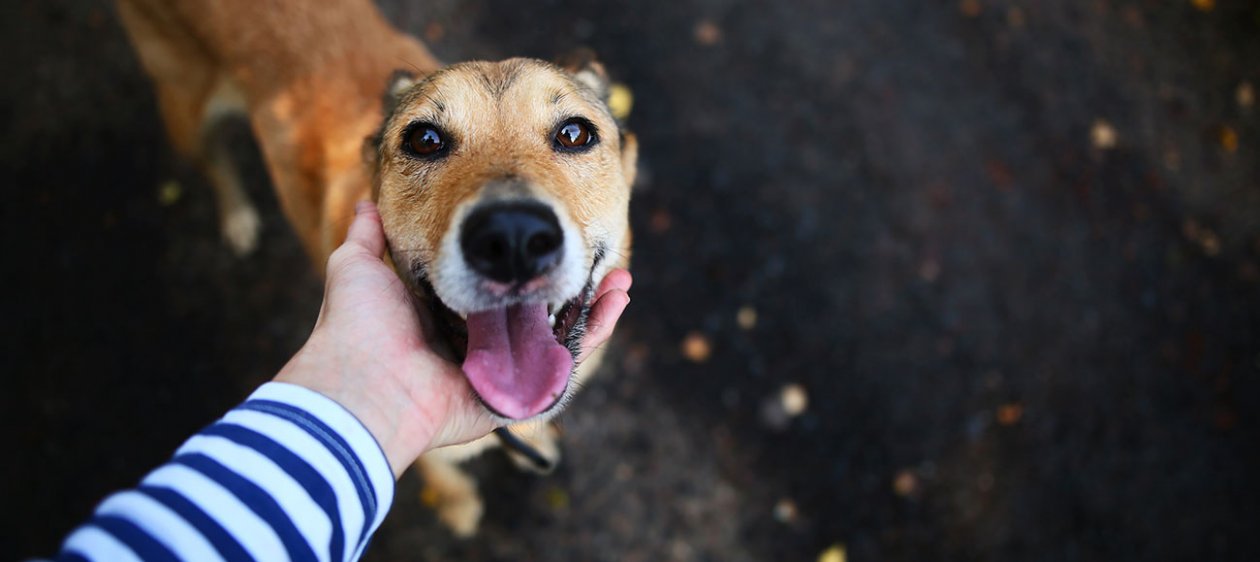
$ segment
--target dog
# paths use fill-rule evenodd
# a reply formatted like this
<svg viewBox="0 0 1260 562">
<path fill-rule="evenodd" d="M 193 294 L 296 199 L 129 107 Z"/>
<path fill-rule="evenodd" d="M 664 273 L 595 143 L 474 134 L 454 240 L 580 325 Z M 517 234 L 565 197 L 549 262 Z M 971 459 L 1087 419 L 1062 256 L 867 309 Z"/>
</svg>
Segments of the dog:
<svg viewBox="0 0 1260 562">
<path fill-rule="evenodd" d="M 454 534 L 464 538 L 475 533 L 484 507 L 474 482 L 457 464 L 502 443 L 520 466 L 546 472 L 559 458 L 555 429 L 547 421 L 562 410 L 599 361 L 599 350 L 577 365 L 578 347 L 594 288 L 612 268 L 627 266 L 630 253 L 629 201 L 636 168 L 637 142 L 608 109 L 609 80 L 602 66 L 587 54 L 561 65 L 523 58 L 442 66 L 423 44 L 393 28 L 370 0 L 183 0 L 117 0 L 120 19 L 154 87 L 161 114 L 176 151 L 201 169 L 215 192 L 223 238 L 242 256 L 257 246 L 260 220 L 245 191 L 230 152 L 218 132 L 224 117 L 247 117 L 284 213 L 318 267 L 343 240 L 356 202 L 369 198 L 378 203 L 394 267 L 462 363 L 470 386 L 491 417 L 511 427 L 470 443 L 431 451 L 416 462 L 425 484 L 422 496 Z"/>
</svg>

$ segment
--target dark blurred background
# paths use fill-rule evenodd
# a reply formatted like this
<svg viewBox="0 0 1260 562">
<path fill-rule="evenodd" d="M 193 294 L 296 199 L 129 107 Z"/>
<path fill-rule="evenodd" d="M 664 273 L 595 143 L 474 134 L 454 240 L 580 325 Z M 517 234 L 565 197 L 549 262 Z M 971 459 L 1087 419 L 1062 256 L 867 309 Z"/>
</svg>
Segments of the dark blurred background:
<svg viewBox="0 0 1260 562">
<path fill-rule="evenodd" d="M 634 300 L 600 377 L 563 417 L 565 462 L 545 479 L 516 473 L 498 452 L 473 462 L 488 503 L 482 535 L 455 542 L 418 503 L 419 481 L 407 475 L 369 560 L 809 560 L 843 551 L 850 560 L 1260 560 L 1260 126 L 1254 99 L 1260 83 L 1260 2 L 1239 0 L 793 1 L 680 0 L 651 2 L 389 0 L 386 15 L 449 61 L 522 55 L 552 58 L 579 46 L 592 46 L 636 98 L 631 123 L 642 141 L 642 170 L 632 209 L 636 235 Z M 107 1 L 4 0 L 0 23 L 0 175 L 5 181 L 3 352 L 0 548 L 8 559 L 44 554 L 109 491 L 127 486 L 278 369 L 305 337 L 316 315 L 321 285 L 283 221 L 244 125 L 237 132 L 266 221 L 260 252 L 238 260 L 219 239 L 210 191 L 201 177 L 171 155 L 147 83 Z"/>
</svg>

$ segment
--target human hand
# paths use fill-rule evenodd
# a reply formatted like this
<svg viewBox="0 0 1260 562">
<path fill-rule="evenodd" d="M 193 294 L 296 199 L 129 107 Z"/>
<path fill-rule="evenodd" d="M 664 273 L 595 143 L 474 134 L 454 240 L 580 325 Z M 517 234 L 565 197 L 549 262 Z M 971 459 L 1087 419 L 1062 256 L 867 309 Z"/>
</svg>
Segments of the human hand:
<svg viewBox="0 0 1260 562">
<path fill-rule="evenodd" d="M 324 302 L 310 338 L 274 379 L 310 388 L 338 402 L 358 418 L 379 442 L 396 477 L 418 456 L 429 449 L 465 442 L 489 433 L 496 425 L 475 398 L 460 366 L 436 351 L 425 338 L 425 319 L 418 314 L 407 289 L 392 268 L 381 259 L 386 246 L 379 214 L 374 204 L 359 203 L 345 243 L 329 257 Z M 621 314 L 629 302 L 628 290 L 632 281 L 628 270 L 618 269 L 608 273 L 596 292 L 579 361 L 608 340 Z"/>
</svg>

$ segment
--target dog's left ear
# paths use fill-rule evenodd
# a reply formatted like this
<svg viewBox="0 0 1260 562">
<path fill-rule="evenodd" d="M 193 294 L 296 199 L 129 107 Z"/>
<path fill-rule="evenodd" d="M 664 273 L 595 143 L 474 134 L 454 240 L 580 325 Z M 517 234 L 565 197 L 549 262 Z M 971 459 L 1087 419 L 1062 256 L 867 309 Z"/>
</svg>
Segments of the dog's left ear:
<svg viewBox="0 0 1260 562">
<path fill-rule="evenodd" d="M 579 48 L 560 58 L 557 62 L 560 66 L 573 75 L 578 82 L 592 89 L 603 102 L 607 103 L 609 96 L 610 80 L 604 65 L 598 61 L 595 52 L 588 48 Z"/>
<path fill-rule="evenodd" d="M 633 184 L 637 174 L 638 144 L 636 137 L 625 129 L 625 121 L 629 115 L 632 102 L 632 97 L 629 90 L 625 85 L 612 83 L 603 64 L 599 62 L 593 50 L 581 47 L 556 61 L 560 66 L 573 75 L 576 81 L 592 89 L 603 103 L 607 105 L 618 123 L 622 147 L 621 154 L 623 174 L 629 184 Z"/>
</svg>

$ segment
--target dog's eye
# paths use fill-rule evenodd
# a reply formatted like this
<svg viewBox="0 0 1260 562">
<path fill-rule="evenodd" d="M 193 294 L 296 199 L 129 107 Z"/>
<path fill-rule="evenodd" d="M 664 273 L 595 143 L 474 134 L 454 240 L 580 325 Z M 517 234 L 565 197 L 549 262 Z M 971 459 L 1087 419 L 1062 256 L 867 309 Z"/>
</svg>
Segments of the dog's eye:
<svg viewBox="0 0 1260 562">
<path fill-rule="evenodd" d="M 441 132 L 435 126 L 420 124 L 410 128 L 405 135 L 405 147 L 413 154 L 419 156 L 433 156 L 446 149 L 447 144 Z"/>
<path fill-rule="evenodd" d="M 591 124 L 583 119 L 570 119 L 561 125 L 555 135 L 555 142 L 559 148 L 567 150 L 580 150 L 592 144 L 596 139 L 594 128 Z"/>
</svg>

